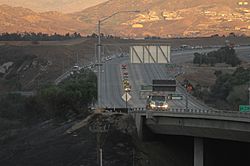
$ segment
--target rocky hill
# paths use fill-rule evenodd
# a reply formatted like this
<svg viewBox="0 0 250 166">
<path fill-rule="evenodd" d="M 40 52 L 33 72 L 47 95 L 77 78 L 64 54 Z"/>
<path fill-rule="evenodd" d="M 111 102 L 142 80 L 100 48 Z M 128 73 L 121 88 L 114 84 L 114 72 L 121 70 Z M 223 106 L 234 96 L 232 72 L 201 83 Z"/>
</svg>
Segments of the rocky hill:
<svg viewBox="0 0 250 166">
<path fill-rule="evenodd" d="M 75 14 L 79 20 L 93 24 L 100 18 L 111 14 L 117 11 L 132 10 L 140 10 L 141 13 L 120 14 L 107 21 L 103 26 L 104 32 L 111 33 L 110 28 L 113 33 L 128 36 L 144 36 L 148 35 L 153 36 L 207 36 L 213 34 L 226 34 L 233 32 L 241 34 L 244 33 L 250 35 L 250 25 L 249 27 L 250 16 L 249 3 L 246 1 L 242 2 L 238 0 L 203 0 L 199 1 L 191 0 L 176 1 L 172 0 L 111 0 L 107 2 Z M 138 24 L 142 24 L 144 28 L 135 28 Z"/>
<path fill-rule="evenodd" d="M 0 0 L 0 4 L 6 4 L 12 6 L 20 6 L 28 8 L 35 11 L 41 12 L 52 11 L 56 11 L 66 13 L 70 13 L 83 10 L 89 7 L 105 1 L 108 1 L 106 0 L 34 0 L 36 1 L 32 0 Z"/>
<path fill-rule="evenodd" d="M 65 14 L 54 12 L 37 13 L 25 8 L 14 8 L 4 5 L 0 6 L 0 32 L 4 32 L 29 31 L 53 33 L 54 32 L 62 33 L 71 32 L 79 32 L 86 35 L 96 32 L 96 24 L 99 19 L 110 15 L 118 11 L 135 10 L 140 10 L 140 13 L 121 13 L 107 20 L 102 26 L 102 32 L 115 35 L 120 35 L 128 37 L 156 36 L 169 37 L 189 36 L 193 37 L 198 36 L 209 36 L 214 34 L 227 35 L 232 32 L 239 34 L 243 34 L 250 35 L 250 3 L 245 0 L 203 0 L 199 1 L 191 0 L 184 0 L 180 2 L 172 0 L 110 0 L 93 7 L 88 8 L 82 11 L 69 14 Z"/>
<path fill-rule="evenodd" d="M 18 7 L 12 7 L 5 5 L 0 5 L 0 32 L 22 32 L 26 31 L 27 32 L 45 32 L 50 34 L 53 33 L 59 33 L 64 34 L 68 32 L 72 32 L 79 31 L 83 32 L 84 31 L 82 27 L 88 27 L 88 25 L 82 22 L 75 20 L 71 17 L 68 15 L 57 12 L 52 12 L 38 13 L 26 8 Z"/>
</svg>

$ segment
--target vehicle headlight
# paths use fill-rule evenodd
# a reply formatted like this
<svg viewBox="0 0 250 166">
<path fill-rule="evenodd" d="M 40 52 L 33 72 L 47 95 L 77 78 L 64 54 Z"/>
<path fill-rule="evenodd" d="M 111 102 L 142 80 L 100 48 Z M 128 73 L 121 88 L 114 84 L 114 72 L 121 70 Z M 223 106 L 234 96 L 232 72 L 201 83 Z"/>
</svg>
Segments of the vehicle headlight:
<svg viewBox="0 0 250 166">
<path fill-rule="evenodd" d="M 168 108 L 168 104 L 164 104 L 163 106 L 164 108 Z"/>
<path fill-rule="evenodd" d="M 156 106 L 153 102 L 152 104 L 151 102 L 150 107 L 155 108 Z"/>
</svg>

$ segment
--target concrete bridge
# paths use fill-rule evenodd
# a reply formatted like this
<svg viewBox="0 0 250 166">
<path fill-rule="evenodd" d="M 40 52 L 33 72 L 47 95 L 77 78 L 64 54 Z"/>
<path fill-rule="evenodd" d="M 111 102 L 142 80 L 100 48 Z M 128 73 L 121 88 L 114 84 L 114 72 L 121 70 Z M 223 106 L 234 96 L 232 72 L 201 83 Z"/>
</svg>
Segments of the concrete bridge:
<svg viewBox="0 0 250 166">
<path fill-rule="evenodd" d="M 172 109 L 168 111 L 153 111 L 145 110 L 142 108 L 135 108 L 128 111 L 134 117 L 139 137 L 143 138 L 143 129 L 145 124 L 153 133 L 159 134 L 174 135 L 190 136 L 194 138 L 194 166 L 203 166 L 204 161 L 203 160 L 203 138 L 210 138 L 228 140 L 238 141 L 243 142 L 250 142 L 250 113 L 231 112 L 227 111 L 203 110 L 191 110 L 179 109 Z"/>
</svg>

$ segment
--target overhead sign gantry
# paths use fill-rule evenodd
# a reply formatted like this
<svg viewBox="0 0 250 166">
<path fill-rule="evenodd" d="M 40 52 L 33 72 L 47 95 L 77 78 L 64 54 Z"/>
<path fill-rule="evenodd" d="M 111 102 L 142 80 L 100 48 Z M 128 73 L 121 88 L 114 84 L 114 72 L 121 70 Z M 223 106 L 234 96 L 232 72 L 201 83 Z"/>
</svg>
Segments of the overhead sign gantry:
<svg viewBox="0 0 250 166">
<path fill-rule="evenodd" d="M 130 62 L 133 63 L 170 63 L 170 50 L 171 48 L 169 44 L 164 44 L 160 43 L 154 44 L 146 43 L 144 43 L 142 44 L 131 45 L 130 48 Z"/>
</svg>

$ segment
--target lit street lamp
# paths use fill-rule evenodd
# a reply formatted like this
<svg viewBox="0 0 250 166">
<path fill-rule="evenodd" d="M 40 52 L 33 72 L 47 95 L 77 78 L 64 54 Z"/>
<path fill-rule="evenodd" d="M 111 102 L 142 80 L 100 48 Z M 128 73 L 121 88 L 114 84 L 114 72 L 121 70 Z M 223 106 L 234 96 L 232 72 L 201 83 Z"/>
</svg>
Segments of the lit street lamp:
<svg viewBox="0 0 250 166">
<path fill-rule="evenodd" d="M 137 11 L 137 10 L 135 11 L 119 11 L 107 17 L 103 18 L 99 20 L 98 21 L 98 28 L 97 26 L 98 32 L 98 46 L 97 44 L 98 48 L 98 84 L 97 82 L 98 86 L 98 98 L 97 103 L 98 101 L 97 106 L 100 107 L 101 107 L 101 23 L 114 16 L 120 13 L 138 13 L 141 11 Z"/>
</svg>

